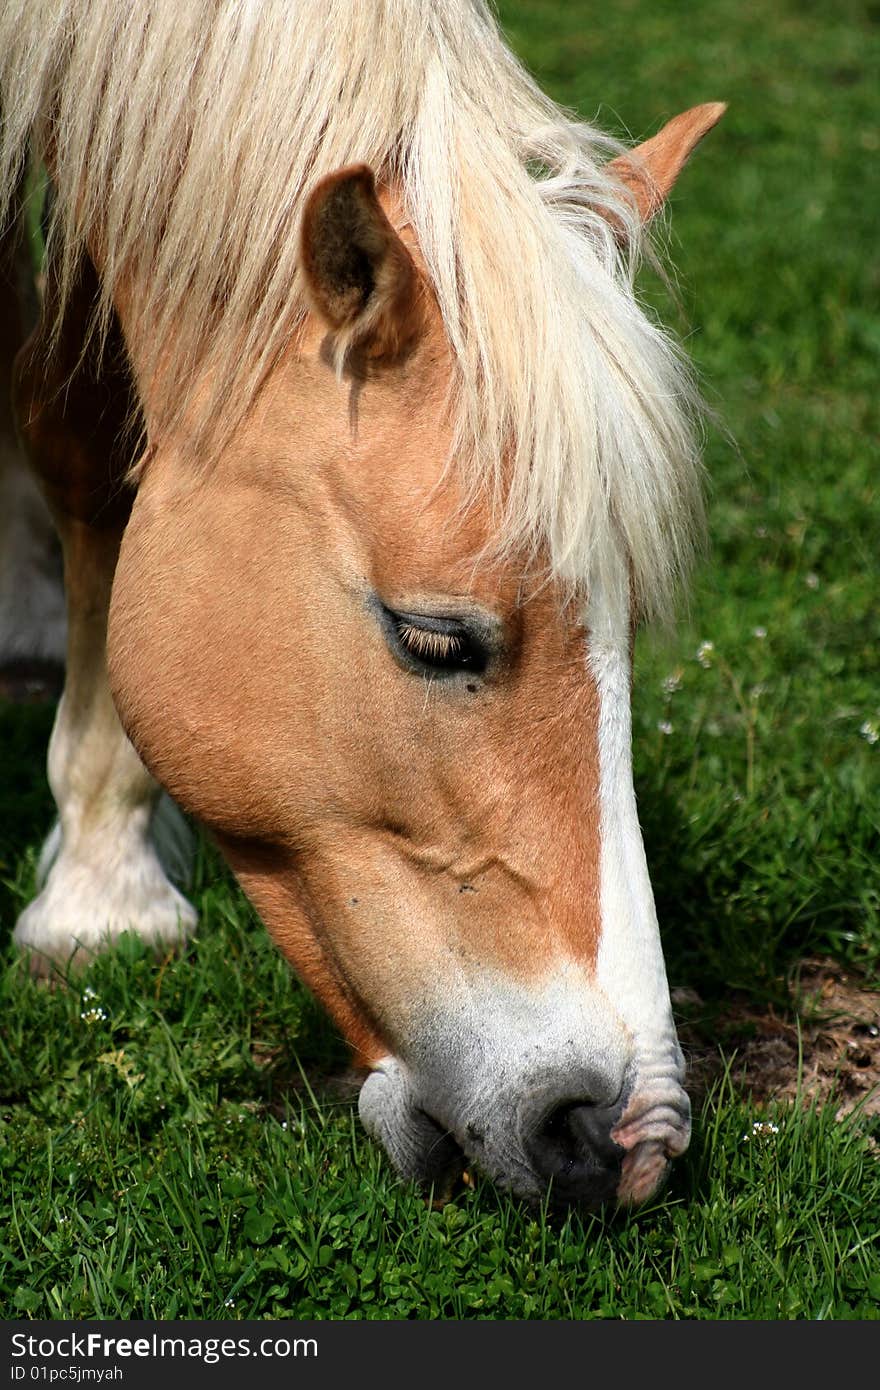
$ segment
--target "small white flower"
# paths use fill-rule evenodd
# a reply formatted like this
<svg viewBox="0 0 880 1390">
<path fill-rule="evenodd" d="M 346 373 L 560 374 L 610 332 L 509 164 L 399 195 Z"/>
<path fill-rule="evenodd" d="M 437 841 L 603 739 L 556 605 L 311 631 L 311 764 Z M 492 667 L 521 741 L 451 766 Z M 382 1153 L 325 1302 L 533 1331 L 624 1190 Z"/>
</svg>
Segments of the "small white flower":
<svg viewBox="0 0 880 1390">
<path fill-rule="evenodd" d="M 682 685 L 681 677 L 683 673 L 678 669 L 662 680 L 662 689 L 665 694 L 670 696 L 680 690 Z"/>
<path fill-rule="evenodd" d="M 769 1121 L 753 1121 L 751 1132 L 747 1132 L 742 1136 L 743 1142 L 748 1142 L 753 1138 L 758 1138 L 766 1141 L 779 1132 L 779 1126 Z"/>
<path fill-rule="evenodd" d="M 660 720 L 657 725 L 659 732 L 664 735 L 671 735 L 673 732 L 673 727 L 672 723 L 666 720 Z"/>
<path fill-rule="evenodd" d="M 224 1307 L 229 1308 L 233 1308 L 235 1305 L 235 1300 L 231 1297 L 224 1300 Z"/>
<path fill-rule="evenodd" d="M 750 689 L 750 698 L 754 701 L 756 701 L 766 694 L 767 690 L 766 684 L 762 683 L 758 683 Z"/>
<path fill-rule="evenodd" d="M 109 1017 L 102 1007 L 93 1007 L 85 1011 L 82 1011 L 80 1015 L 81 1020 L 89 1024 L 104 1021 Z"/>
<path fill-rule="evenodd" d="M 764 640 L 767 635 L 767 629 L 762 626 L 758 626 L 753 629 L 753 636 L 759 640 Z"/>
<path fill-rule="evenodd" d="M 814 590 L 818 589 L 820 582 L 819 577 L 815 572 L 811 572 L 806 575 L 804 580 L 805 584 L 809 589 Z"/>
<path fill-rule="evenodd" d="M 83 991 L 82 996 L 83 1001 L 89 1001 L 98 998 L 97 993 L 94 988 L 90 986 L 86 986 Z"/>
<path fill-rule="evenodd" d="M 880 738 L 880 729 L 874 721 L 866 720 L 861 724 L 859 732 L 864 739 L 871 745 L 876 744 Z"/>
<path fill-rule="evenodd" d="M 710 641 L 703 641 L 700 644 L 696 653 L 696 659 L 701 666 L 705 669 L 711 668 L 712 662 L 711 657 L 715 650 L 714 643 Z"/>
</svg>

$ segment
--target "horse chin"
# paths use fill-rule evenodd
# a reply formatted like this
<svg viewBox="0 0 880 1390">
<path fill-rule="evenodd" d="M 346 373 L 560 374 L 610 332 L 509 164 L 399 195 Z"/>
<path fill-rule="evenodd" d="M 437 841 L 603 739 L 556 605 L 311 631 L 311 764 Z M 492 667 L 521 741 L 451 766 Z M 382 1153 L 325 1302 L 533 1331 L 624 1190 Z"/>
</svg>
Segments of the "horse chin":
<svg viewBox="0 0 880 1390">
<path fill-rule="evenodd" d="M 363 1083 L 359 1098 L 359 1113 L 365 1130 L 381 1143 L 397 1172 L 427 1189 L 433 1189 L 435 1200 L 449 1198 L 465 1168 L 465 1157 L 454 1136 L 436 1121 L 419 1105 L 405 1068 L 392 1056 L 380 1062 Z"/>
</svg>

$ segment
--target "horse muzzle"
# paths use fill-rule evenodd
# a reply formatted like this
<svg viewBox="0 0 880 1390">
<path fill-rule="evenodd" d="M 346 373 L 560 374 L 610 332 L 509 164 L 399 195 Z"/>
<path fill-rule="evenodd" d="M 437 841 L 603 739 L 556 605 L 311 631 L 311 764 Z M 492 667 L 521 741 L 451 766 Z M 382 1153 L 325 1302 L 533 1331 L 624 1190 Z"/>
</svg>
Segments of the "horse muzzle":
<svg viewBox="0 0 880 1390">
<path fill-rule="evenodd" d="M 583 1071 L 575 1081 L 570 1072 L 530 1077 L 515 1097 L 502 1083 L 486 1095 L 426 1095 L 407 1065 L 390 1056 L 379 1062 L 362 1087 L 358 1108 L 365 1128 L 382 1144 L 400 1175 L 445 1194 L 470 1161 L 502 1187 L 529 1201 L 594 1208 L 613 1201 L 636 1203 L 649 1198 L 665 1177 L 671 1159 L 686 1148 L 690 1130 L 690 1109 L 687 1097 L 675 1078 L 668 1078 L 662 1101 L 641 1103 L 638 1076 L 630 1069 L 620 1085 Z"/>
</svg>

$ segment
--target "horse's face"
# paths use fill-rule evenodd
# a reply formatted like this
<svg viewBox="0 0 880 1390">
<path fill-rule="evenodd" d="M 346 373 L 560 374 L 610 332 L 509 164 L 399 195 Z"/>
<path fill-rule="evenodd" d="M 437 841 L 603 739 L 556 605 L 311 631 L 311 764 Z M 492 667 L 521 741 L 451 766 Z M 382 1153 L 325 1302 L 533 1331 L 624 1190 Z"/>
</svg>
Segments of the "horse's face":
<svg viewBox="0 0 880 1390">
<path fill-rule="evenodd" d="M 465 1154 L 518 1194 L 566 1199 L 645 1198 L 688 1141 L 689 1112 L 633 794 L 629 750 L 630 616 L 624 563 L 615 589 L 568 607 L 553 586 L 523 583 L 521 560 L 486 560 L 491 518 L 479 503 L 460 516 L 445 408 L 451 361 L 438 315 L 408 254 L 385 220 L 364 174 L 322 184 L 307 213 L 304 254 L 315 306 L 303 343 L 279 366 L 251 416 L 214 469 L 197 480 L 169 449 L 150 462 L 126 533 L 114 592 L 110 646 L 114 689 L 124 722 L 148 765 L 184 806 L 212 828 L 241 881 L 284 952 L 338 1021 L 371 1071 L 361 1092 L 361 1115 L 403 1173 L 443 1181 Z M 341 376 L 333 359 L 343 338 L 351 347 Z"/>
</svg>

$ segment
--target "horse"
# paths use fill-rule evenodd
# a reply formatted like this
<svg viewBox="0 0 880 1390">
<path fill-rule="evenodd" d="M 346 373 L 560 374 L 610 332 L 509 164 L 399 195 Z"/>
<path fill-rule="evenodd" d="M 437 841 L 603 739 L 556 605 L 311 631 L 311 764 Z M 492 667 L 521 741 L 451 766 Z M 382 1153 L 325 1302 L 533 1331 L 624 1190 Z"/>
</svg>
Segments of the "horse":
<svg viewBox="0 0 880 1390">
<path fill-rule="evenodd" d="M 362 1074 L 359 1115 L 404 1179 L 445 1186 L 472 1163 L 520 1199 L 587 1205 L 644 1202 L 689 1143 L 690 1112 L 633 788 L 630 699 L 635 625 L 670 613 L 703 527 L 698 394 L 683 353 L 637 303 L 633 274 L 650 245 L 645 230 L 696 145 L 724 112 L 714 101 L 682 113 L 644 144 L 628 149 L 553 104 L 511 53 L 485 0 L 262 0 L 258 6 L 223 0 L 10 0 L 0 18 L 0 163 L 9 299 L 15 218 L 29 148 L 50 178 L 45 279 L 39 321 L 14 354 L 13 392 L 20 442 L 62 543 L 67 611 L 66 677 L 47 757 L 58 822 L 43 851 L 40 890 L 18 920 L 14 937 L 37 971 L 74 971 L 128 930 L 162 950 L 192 935 L 197 919 L 156 842 L 158 828 L 178 832 L 166 796 L 207 829 L 286 958 L 345 1034 Z"/>
</svg>

